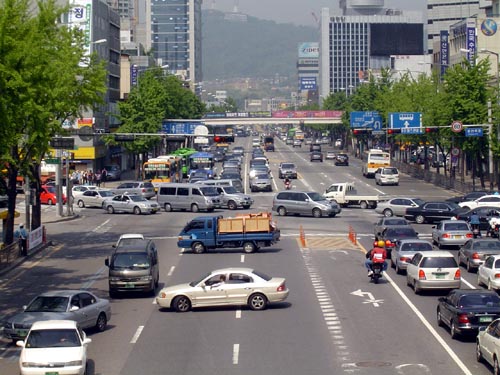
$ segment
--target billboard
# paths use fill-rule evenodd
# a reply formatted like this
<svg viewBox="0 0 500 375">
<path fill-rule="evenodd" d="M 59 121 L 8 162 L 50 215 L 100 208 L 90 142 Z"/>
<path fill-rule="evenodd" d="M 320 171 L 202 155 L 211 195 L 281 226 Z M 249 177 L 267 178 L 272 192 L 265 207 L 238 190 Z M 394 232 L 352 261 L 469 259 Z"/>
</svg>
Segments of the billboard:
<svg viewBox="0 0 500 375">
<path fill-rule="evenodd" d="M 370 25 L 370 56 L 377 56 L 404 55 L 424 55 L 424 24 L 384 23 L 374 23 Z"/>
<path fill-rule="evenodd" d="M 467 19 L 466 34 L 466 44 L 468 52 L 467 53 L 467 59 L 471 65 L 471 66 L 475 65 L 476 43 L 476 26 L 475 19 Z"/>
<path fill-rule="evenodd" d="M 300 80 L 300 90 L 302 91 L 306 91 L 308 90 L 313 91 L 317 90 L 317 84 L 316 77 L 301 77 Z"/>
<path fill-rule="evenodd" d="M 68 26 L 76 28 L 82 31 L 85 37 L 85 47 L 86 51 L 85 55 L 90 56 L 91 52 L 92 30 L 92 0 L 72 0 L 68 17 Z"/>
<path fill-rule="evenodd" d="M 272 111 L 272 118 L 325 118 L 330 117 L 337 118 L 341 118 L 343 113 L 342 111 L 323 110 L 315 111 L 289 111 L 284 110 L 280 111 Z"/>
<path fill-rule="evenodd" d="M 440 71 L 442 77 L 444 75 L 449 64 L 449 35 L 448 30 L 441 30 L 440 33 L 440 49 L 441 55 L 440 64 L 441 64 Z"/>
<path fill-rule="evenodd" d="M 317 42 L 307 42 L 303 43 L 300 43 L 298 47 L 298 57 L 301 58 L 319 58 L 319 43 Z"/>
</svg>

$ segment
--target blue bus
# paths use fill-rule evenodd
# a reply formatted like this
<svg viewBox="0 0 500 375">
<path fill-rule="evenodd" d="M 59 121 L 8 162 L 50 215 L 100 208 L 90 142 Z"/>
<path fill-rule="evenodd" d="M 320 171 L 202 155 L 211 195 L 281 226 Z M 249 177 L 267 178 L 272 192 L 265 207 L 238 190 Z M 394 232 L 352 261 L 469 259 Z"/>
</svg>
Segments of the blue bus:
<svg viewBox="0 0 500 375">
<path fill-rule="evenodd" d="M 198 172 L 205 171 L 207 172 L 209 178 L 214 178 L 214 167 L 215 163 L 213 154 L 208 152 L 197 152 L 189 156 L 189 170 L 188 175 L 191 176 L 191 174 Z"/>
</svg>

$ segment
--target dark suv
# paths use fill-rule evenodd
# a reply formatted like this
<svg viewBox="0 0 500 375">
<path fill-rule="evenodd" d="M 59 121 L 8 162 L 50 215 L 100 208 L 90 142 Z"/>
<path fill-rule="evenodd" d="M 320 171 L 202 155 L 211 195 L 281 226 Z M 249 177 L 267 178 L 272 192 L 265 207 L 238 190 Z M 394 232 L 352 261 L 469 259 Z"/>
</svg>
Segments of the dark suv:
<svg viewBox="0 0 500 375">
<path fill-rule="evenodd" d="M 336 166 L 341 165 L 349 166 L 349 159 L 348 155 L 344 153 L 339 153 L 341 154 L 337 154 L 336 158 L 335 163 Z"/>
</svg>

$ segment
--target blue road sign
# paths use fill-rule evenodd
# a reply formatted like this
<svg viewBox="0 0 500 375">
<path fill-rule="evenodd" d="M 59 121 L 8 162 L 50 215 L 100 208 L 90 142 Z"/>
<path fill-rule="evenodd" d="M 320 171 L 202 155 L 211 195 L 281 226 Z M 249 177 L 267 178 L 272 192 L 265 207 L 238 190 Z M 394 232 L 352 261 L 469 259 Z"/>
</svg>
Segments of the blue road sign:
<svg viewBox="0 0 500 375">
<path fill-rule="evenodd" d="M 465 136 L 468 137 L 482 137 L 483 135 L 483 128 L 481 127 L 469 127 L 465 128 Z"/>
<path fill-rule="evenodd" d="M 389 113 L 389 128 L 394 129 L 401 129 L 401 134 L 422 134 L 422 114 L 418 112 L 402 112 L 400 113 Z"/>
<path fill-rule="evenodd" d="M 194 130 L 197 126 L 205 124 L 202 122 L 180 122 L 164 121 L 162 124 L 162 128 L 161 132 L 168 134 L 194 134 Z"/>
<path fill-rule="evenodd" d="M 350 112 L 350 128 L 369 128 L 375 131 L 382 130 L 382 118 L 378 112 L 374 111 L 367 112 Z"/>
</svg>

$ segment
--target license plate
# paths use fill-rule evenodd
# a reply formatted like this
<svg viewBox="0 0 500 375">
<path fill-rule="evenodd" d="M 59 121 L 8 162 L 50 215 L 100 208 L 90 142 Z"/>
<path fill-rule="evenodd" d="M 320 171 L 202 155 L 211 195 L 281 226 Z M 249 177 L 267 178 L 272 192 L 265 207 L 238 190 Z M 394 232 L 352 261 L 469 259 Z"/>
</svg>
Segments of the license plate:
<svg viewBox="0 0 500 375">
<path fill-rule="evenodd" d="M 479 317 L 479 322 L 484 323 L 488 323 L 493 321 L 493 318 L 489 316 L 482 316 L 484 317 Z"/>
<path fill-rule="evenodd" d="M 436 279 L 443 279 L 445 278 L 445 274 L 435 274 Z"/>
<path fill-rule="evenodd" d="M 19 336 L 26 336 L 28 332 L 28 330 L 24 330 L 20 329 L 21 330 L 16 330 L 16 334 Z"/>
<path fill-rule="evenodd" d="M 45 372 L 45 375 L 59 375 L 59 372 Z"/>
<path fill-rule="evenodd" d="M 125 286 L 127 288 L 134 288 L 135 286 L 135 284 L 133 283 L 126 283 Z"/>
</svg>

